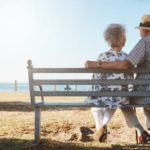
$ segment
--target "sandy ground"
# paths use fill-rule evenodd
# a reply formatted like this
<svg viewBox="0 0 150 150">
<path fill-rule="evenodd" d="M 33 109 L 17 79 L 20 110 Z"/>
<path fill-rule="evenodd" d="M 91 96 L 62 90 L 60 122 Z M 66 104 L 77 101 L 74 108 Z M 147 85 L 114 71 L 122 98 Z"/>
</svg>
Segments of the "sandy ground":
<svg viewBox="0 0 150 150">
<path fill-rule="evenodd" d="M 49 139 L 54 141 L 67 142 L 72 142 L 76 143 L 81 142 L 81 143 L 94 142 L 90 137 L 95 130 L 94 120 L 91 114 L 90 109 L 43 109 L 41 115 L 41 139 Z M 34 140 L 34 112 L 32 107 L 30 106 L 29 95 L 28 93 L 15 92 L 9 93 L 0 93 L 0 115 L 1 113 L 0 122 L 0 139 L 7 139 L 11 138 L 22 139 L 28 139 Z M 127 127 L 126 123 L 122 114 L 120 110 L 118 109 L 112 119 L 108 126 L 108 131 L 110 132 L 108 135 L 108 143 L 113 144 L 136 144 L 135 137 L 135 130 Z M 137 109 L 137 114 L 143 126 L 145 127 L 145 123 L 143 114 L 141 109 Z M 67 98 L 61 97 L 60 101 L 76 100 L 73 98 Z M 81 132 L 85 138 L 81 140 Z M 77 98 L 77 101 L 83 100 L 83 98 Z M 57 98 L 54 98 L 51 100 L 56 101 Z M 97 143 L 100 144 L 102 143 Z"/>
</svg>

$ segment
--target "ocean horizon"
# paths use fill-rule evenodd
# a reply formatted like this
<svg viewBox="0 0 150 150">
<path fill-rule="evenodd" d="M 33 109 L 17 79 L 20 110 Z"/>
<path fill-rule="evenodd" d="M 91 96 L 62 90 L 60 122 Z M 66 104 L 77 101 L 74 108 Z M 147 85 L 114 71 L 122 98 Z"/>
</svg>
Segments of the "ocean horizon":
<svg viewBox="0 0 150 150">
<path fill-rule="evenodd" d="M 14 83 L 10 82 L 0 82 L 0 92 L 6 92 L 4 91 L 9 92 L 13 91 L 28 92 L 29 91 L 29 87 L 28 83 L 17 83 L 17 85 L 15 88 L 15 83 L 13 82 Z"/>
<path fill-rule="evenodd" d="M 16 91 L 25 92 L 29 92 L 29 84 L 27 83 L 20 83 L 18 82 L 16 87 L 15 84 L 15 83 L 8 82 L 7 84 L 7 82 L 5 83 L 0 82 L 0 92 L 11 92 Z M 48 90 L 53 91 L 53 90 L 64 91 L 68 89 L 72 91 L 78 90 L 79 89 L 85 91 L 89 89 L 90 87 L 89 85 L 81 86 L 76 87 L 75 85 L 69 85 L 69 87 L 66 85 L 62 85 L 54 86 L 56 85 L 46 86 L 47 85 L 43 86 L 43 90 L 48 91 Z M 36 89 L 39 90 L 38 86 Z"/>
</svg>

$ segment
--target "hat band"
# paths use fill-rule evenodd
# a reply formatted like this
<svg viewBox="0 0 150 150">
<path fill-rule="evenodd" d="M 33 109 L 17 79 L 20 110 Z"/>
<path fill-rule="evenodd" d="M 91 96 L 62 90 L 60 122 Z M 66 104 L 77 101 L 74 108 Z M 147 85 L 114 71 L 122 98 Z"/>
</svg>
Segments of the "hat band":
<svg viewBox="0 0 150 150">
<path fill-rule="evenodd" d="M 144 23 L 140 23 L 140 25 L 138 26 L 143 27 L 150 27 L 150 22 L 146 22 Z"/>
</svg>

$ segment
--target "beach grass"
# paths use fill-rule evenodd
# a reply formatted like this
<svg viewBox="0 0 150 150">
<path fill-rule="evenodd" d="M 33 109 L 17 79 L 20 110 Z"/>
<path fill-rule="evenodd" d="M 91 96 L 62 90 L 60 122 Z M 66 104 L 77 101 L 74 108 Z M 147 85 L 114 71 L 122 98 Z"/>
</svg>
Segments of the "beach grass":
<svg viewBox="0 0 150 150">
<path fill-rule="evenodd" d="M 94 121 L 91 114 L 90 109 L 66 109 L 62 108 L 56 109 L 43 109 L 41 115 L 41 141 L 39 145 L 34 145 L 34 110 L 30 104 L 29 92 L 0 92 L 0 115 L 1 113 L 0 122 L 0 150 L 32 150 L 36 149 L 41 150 L 45 150 L 49 149 L 54 150 L 79 150 L 77 149 L 86 150 L 110 149 L 119 150 L 127 150 L 136 149 L 146 150 L 150 149 L 150 145 L 136 145 L 135 138 L 135 130 L 128 128 L 126 124 L 122 114 L 120 110 L 117 111 L 109 124 L 108 129 L 110 133 L 108 136 L 108 143 L 102 143 L 91 141 L 80 141 L 77 137 L 79 133 L 81 127 L 85 127 L 94 130 Z M 72 97 L 68 98 L 62 97 L 58 100 L 64 101 L 68 101 L 73 100 L 82 101 L 84 98 L 79 97 L 75 99 Z M 141 122 L 145 126 L 143 115 L 142 111 L 138 108 L 137 113 Z M 56 97 L 48 100 L 56 101 L 58 98 Z"/>
</svg>

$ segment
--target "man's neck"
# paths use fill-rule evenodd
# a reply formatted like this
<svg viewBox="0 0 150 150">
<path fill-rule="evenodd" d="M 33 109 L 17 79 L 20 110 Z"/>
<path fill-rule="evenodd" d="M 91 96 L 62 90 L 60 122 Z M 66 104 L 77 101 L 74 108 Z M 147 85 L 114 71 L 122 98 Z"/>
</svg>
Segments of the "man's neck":
<svg viewBox="0 0 150 150">
<path fill-rule="evenodd" d="M 150 36 L 150 31 L 148 29 L 145 36 Z"/>
<path fill-rule="evenodd" d="M 149 36 L 150 36 L 150 32 L 146 35 Z"/>
</svg>

